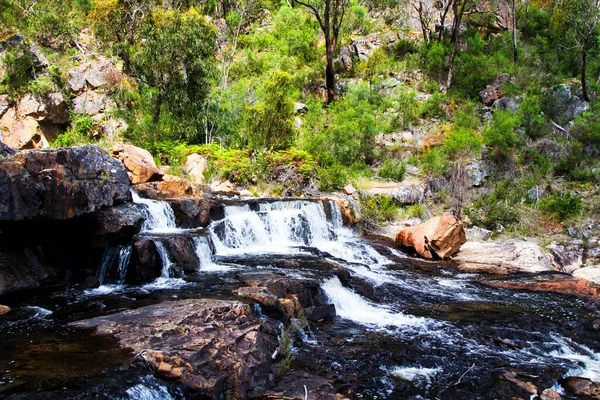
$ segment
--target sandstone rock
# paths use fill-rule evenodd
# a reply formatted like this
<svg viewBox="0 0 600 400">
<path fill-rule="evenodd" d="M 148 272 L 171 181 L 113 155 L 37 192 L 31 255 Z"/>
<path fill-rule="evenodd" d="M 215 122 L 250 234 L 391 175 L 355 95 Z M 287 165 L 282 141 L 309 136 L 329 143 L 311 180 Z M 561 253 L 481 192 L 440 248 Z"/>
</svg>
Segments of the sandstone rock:
<svg viewBox="0 0 600 400">
<path fill-rule="evenodd" d="M 390 195 L 393 199 L 402 204 L 407 205 L 417 204 L 422 198 L 425 189 L 421 186 L 409 185 L 402 185 L 393 188 L 390 192 Z"/>
<path fill-rule="evenodd" d="M 593 398 L 597 399 L 600 398 L 600 385 L 594 382 L 587 378 L 575 377 L 567 377 L 561 384 L 565 389 L 569 393 L 579 396 L 585 396 L 589 398 Z"/>
<path fill-rule="evenodd" d="M 232 183 L 228 180 L 224 181 L 217 181 L 211 182 L 210 187 L 210 189 L 216 193 L 221 194 L 230 194 L 232 195 L 237 193 Z"/>
<path fill-rule="evenodd" d="M 478 272 L 498 274 L 508 274 L 522 272 L 534 273 L 553 270 L 551 262 L 543 253 L 540 247 L 534 243 L 522 241 L 508 241 L 506 242 L 468 242 L 463 246 L 458 254 L 454 257 L 454 261 L 458 262 L 458 267 L 461 271 L 468 272 Z"/>
<path fill-rule="evenodd" d="M 492 237 L 492 231 L 476 226 L 471 227 L 473 228 L 467 229 L 466 236 L 466 237 L 468 241 L 480 241 L 478 242 L 484 241 Z"/>
<path fill-rule="evenodd" d="M 550 280 L 542 281 L 481 281 L 482 284 L 494 287 L 519 290 L 524 290 L 546 292 L 552 292 L 576 296 L 587 300 L 591 299 L 595 301 L 600 300 L 600 285 L 582 279 L 572 278 L 568 276 L 560 275 L 554 277 Z"/>
<path fill-rule="evenodd" d="M 69 80 L 67 84 L 68 87 L 71 92 L 78 93 L 88 88 L 95 89 L 103 87 L 107 88 L 111 81 L 111 76 L 118 72 L 115 66 L 110 59 L 100 56 L 93 61 L 74 68 L 69 71 Z"/>
<path fill-rule="evenodd" d="M 247 399 L 250 391 L 264 392 L 270 386 L 271 356 L 277 347 L 277 340 L 271 329 L 265 329 L 263 320 L 254 318 L 250 307 L 239 302 L 207 299 L 200 299 L 163 303 L 73 323 L 72 326 L 84 328 L 96 328 L 98 334 L 111 335 L 118 339 L 122 347 L 130 348 L 152 367 L 153 371 L 162 378 L 179 382 L 195 390 L 198 396 L 209 398 L 228 398 Z"/>
<path fill-rule="evenodd" d="M 575 270 L 572 273 L 574 277 L 587 280 L 595 283 L 600 284 L 600 267 L 584 267 Z"/>
<path fill-rule="evenodd" d="M 60 92 L 53 92 L 44 97 L 25 95 L 17 104 L 17 114 L 24 117 L 30 117 L 39 122 L 50 124 L 66 124 L 70 121 L 68 106 L 62 93 Z"/>
<path fill-rule="evenodd" d="M 254 196 L 248 189 L 244 189 L 240 191 L 240 196 L 243 197 L 254 197 Z"/>
<path fill-rule="evenodd" d="M 3 305 L 0 305 L 0 315 L 3 315 L 11 311 L 11 308 L 7 306 Z"/>
<path fill-rule="evenodd" d="M 552 243 L 548 248 L 552 255 L 556 270 L 569 273 L 572 273 L 583 266 L 584 244 L 580 239 L 569 243 L 560 243 L 562 244 Z"/>
<path fill-rule="evenodd" d="M 196 242 L 191 236 L 185 235 L 173 235 L 162 241 L 170 256 L 170 258 L 174 263 L 176 267 L 184 271 L 191 272 L 195 272 L 199 270 L 200 266 L 200 261 L 197 253 L 196 252 Z"/>
<path fill-rule="evenodd" d="M 0 252 L 0 295 L 3 295 L 20 290 L 35 288 L 39 286 L 41 281 L 50 275 L 34 260 L 25 256 L 24 252 L 18 253 Z"/>
<path fill-rule="evenodd" d="M 148 182 L 135 185 L 135 190 L 143 197 L 153 199 L 162 200 L 186 197 L 195 196 L 201 196 L 203 193 L 201 189 L 182 178 L 180 178 L 167 174 L 162 177 L 163 180 L 158 182 Z"/>
<path fill-rule="evenodd" d="M 48 141 L 42 130 L 42 126 L 34 118 L 30 117 L 22 118 L 18 116 L 15 108 L 11 108 L 5 113 L 0 120 L 0 128 L 1 140 L 7 145 L 19 149 L 37 149 L 50 147 Z"/>
<path fill-rule="evenodd" d="M 562 399 L 559 393 L 551 389 L 545 389 L 540 395 L 540 400 L 560 400 Z"/>
<path fill-rule="evenodd" d="M 313 300 L 318 297 L 320 290 L 319 282 L 312 280 L 300 280 L 292 279 L 280 274 L 269 272 L 251 272 L 238 275 L 238 279 L 247 287 L 264 287 L 277 298 L 284 298 L 290 295 L 294 295 L 303 307 L 308 307 L 316 305 Z"/>
<path fill-rule="evenodd" d="M 334 304 L 328 304 L 326 305 L 313 307 L 305 310 L 306 318 L 310 321 L 317 322 L 321 320 L 330 320 L 335 318 L 337 314 L 336 309 Z"/>
<path fill-rule="evenodd" d="M 86 114 L 90 116 L 94 116 L 108 109 L 111 102 L 109 97 L 105 94 L 89 91 L 87 91 L 74 98 L 72 101 L 73 111 L 79 114 Z"/>
<path fill-rule="evenodd" d="M 510 382 L 514 384 L 518 387 L 526 392 L 531 395 L 537 395 L 538 391 L 537 387 L 533 384 L 529 382 L 524 381 L 518 378 L 516 373 L 512 371 L 509 371 L 502 374 L 501 378 Z"/>
<path fill-rule="evenodd" d="M 135 146 L 124 144 L 115 144 L 112 150 L 113 156 L 122 162 L 125 167 L 129 172 L 130 180 L 132 184 L 144 183 L 151 181 L 158 181 L 163 177 L 163 173 L 157 168 L 152 156 L 148 151 Z"/>
<path fill-rule="evenodd" d="M 198 154 L 191 154 L 187 156 L 185 164 L 183 166 L 183 172 L 196 183 L 204 183 L 204 176 L 203 174 L 208 167 L 208 162 L 205 157 Z"/>
<path fill-rule="evenodd" d="M 465 231 L 462 222 L 456 219 L 453 215 L 445 213 L 440 217 L 435 217 L 431 219 L 424 224 L 413 227 L 406 228 L 397 234 L 395 241 L 397 245 L 405 247 L 414 248 L 419 255 L 430 259 L 436 257 L 443 259 L 454 255 L 466 241 Z"/>
<path fill-rule="evenodd" d="M 343 187 L 343 193 L 347 195 L 352 196 L 357 193 L 357 190 L 353 185 L 349 184 Z"/>
<path fill-rule="evenodd" d="M 98 147 L 88 145 L 82 147 L 36 150 L 18 153 L 0 160 L 0 221 L 10 221 L 34 219 L 38 218 L 67 219 L 126 202 L 131 200 L 130 187 L 126 172 L 122 164 Z"/>
</svg>

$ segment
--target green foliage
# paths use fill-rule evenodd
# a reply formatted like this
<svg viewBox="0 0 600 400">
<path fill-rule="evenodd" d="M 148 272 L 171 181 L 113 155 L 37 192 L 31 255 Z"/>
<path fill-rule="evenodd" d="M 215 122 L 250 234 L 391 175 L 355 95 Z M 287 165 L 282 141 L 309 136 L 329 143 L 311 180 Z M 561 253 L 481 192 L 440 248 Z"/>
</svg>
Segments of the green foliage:
<svg viewBox="0 0 600 400">
<path fill-rule="evenodd" d="M 394 44 L 393 51 L 393 55 L 398 59 L 403 60 L 407 55 L 416 54 L 419 50 L 418 45 L 413 40 L 407 39 L 400 39 Z"/>
<path fill-rule="evenodd" d="M 381 226 L 384 222 L 394 220 L 399 212 L 399 207 L 394 199 L 388 196 L 379 195 L 377 196 L 371 196 L 359 195 L 361 220 L 360 218 L 359 225 L 363 231 L 370 231 L 375 230 Z"/>
<path fill-rule="evenodd" d="M 270 77 L 264 83 L 260 94 L 261 100 L 254 105 L 246 108 L 245 113 L 245 121 L 246 131 L 244 136 L 249 147 L 256 150 L 264 148 L 271 150 L 277 150 L 289 147 L 295 140 L 295 131 L 293 119 L 294 115 L 294 104 L 293 99 L 290 95 L 292 78 L 290 74 L 280 71 L 274 71 Z"/>
<path fill-rule="evenodd" d="M 66 132 L 58 136 L 51 144 L 52 147 L 70 147 L 94 142 L 90 135 L 92 133 L 93 125 L 93 121 L 90 116 L 83 114 L 77 114 L 72 116 L 71 128 Z"/>
<path fill-rule="evenodd" d="M 33 55 L 24 43 L 13 49 L 8 49 L 4 54 L 0 55 L 3 66 L 5 70 L 5 76 L 3 80 L 0 84 L 0 92 L 7 94 L 16 102 L 27 90 L 30 80 L 35 79 L 36 67 L 33 60 Z"/>
<path fill-rule="evenodd" d="M 507 227 L 519 221 L 516 206 L 520 201 L 523 194 L 514 192 L 515 186 L 511 180 L 500 181 L 496 186 L 495 190 L 491 193 L 481 195 L 473 204 L 472 207 L 467 207 L 464 212 L 470 217 L 474 224 L 493 230 L 500 225 Z"/>
<path fill-rule="evenodd" d="M 555 216 L 562 221 L 578 215 L 582 209 L 582 198 L 571 193 L 570 191 L 554 194 L 549 197 L 540 200 L 540 208 L 547 213 Z"/>
<path fill-rule="evenodd" d="M 36 79 L 29 82 L 28 87 L 28 92 L 35 96 L 39 96 L 42 97 L 46 96 L 52 92 L 55 88 L 54 83 L 51 77 L 47 75 L 41 75 Z"/>
<path fill-rule="evenodd" d="M 516 134 L 516 129 L 520 126 L 521 120 L 513 111 L 509 110 L 504 111 L 498 110 L 494 113 L 492 123 L 484 129 L 483 135 L 484 139 L 484 143 L 488 146 L 490 152 L 498 166 L 503 166 L 506 161 L 514 154 L 514 149 L 518 146 L 519 140 Z"/>
<path fill-rule="evenodd" d="M 378 172 L 378 176 L 382 178 L 395 180 L 396 181 L 402 181 L 406 170 L 406 165 L 402 162 L 400 160 L 388 158 L 381 167 Z"/>
</svg>

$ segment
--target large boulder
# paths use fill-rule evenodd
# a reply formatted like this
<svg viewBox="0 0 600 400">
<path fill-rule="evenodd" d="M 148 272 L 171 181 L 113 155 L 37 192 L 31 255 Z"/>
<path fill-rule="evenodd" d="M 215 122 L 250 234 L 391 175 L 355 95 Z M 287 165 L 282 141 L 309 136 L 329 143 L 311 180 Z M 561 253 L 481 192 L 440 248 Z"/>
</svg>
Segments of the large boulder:
<svg viewBox="0 0 600 400">
<path fill-rule="evenodd" d="M 191 198 L 181 198 L 169 199 L 168 201 L 175 215 L 177 226 L 185 229 L 203 227 L 207 226 L 209 223 L 210 211 L 213 203 L 209 198 L 199 197 L 195 197 Z"/>
<path fill-rule="evenodd" d="M 43 268 L 38 262 L 31 249 L 27 248 L 26 251 L 17 253 L 4 252 L 0 252 L 0 295 L 4 295 L 15 291 L 35 288 L 39 286 L 41 281 L 49 277 L 53 273 L 48 269 Z"/>
<path fill-rule="evenodd" d="M 529 242 L 515 240 L 504 242 L 468 242 L 463 246 L 458 254 L 454 257 L 454 261 L 458 262 L 458 267 L 461 271 L 468 272 L 479 272 L 497 274 L 501 275 L 524 272 L 533 273 L 548 271 L 552 271 L 553 267 L 549 258 L 545 255 L 537 244 Z"/>
<path fill-rule="evenodd" d="M 50 139 L 57 136 L 58 132 L 50 126 L 40 124 L 34 117 L 23 117 L 18 114 L 16 108 L 11 108 L 6 111 L 0 120 L 0 140 L 9 146 L 20 149 L 39 149 L 49 147 L 49 141 L 46 135 L 51 136 Z"/>
<path fill-rule="evenodd" d="M 569 243 L 552 243 L 548 248 L 553 258 L 554 263 L 557 270 L 568 273 L 572 273 L 576 270 L 583 267 L 584 248 L 584 244 L 582 240 L 576 240 Z"/>
<path fill-rule="evenodd" d="M 125 311 L 115 314 L 72 323 L 73 327 L 96 328 L 98 334 L 115 336 L 122 347 L 132 349 L 146 365 L 150 365 L 154 373 L 164 379 L 179 382 L 195 390 L 200 397 L 218 399 L 245 399 L 255 394 L 264 393 L 271 385 L 270 379 L 272 356 L 278 344 L 272 328 L 266 325 L 264 320 L 253 317 L 251 307 L 240 302 L 209 299 L 198 299 L 163 303 Z"/>
<path fill-rule="evenodd" d="M 422 256 L 429 259 L 436 258 L 444 259 L 454 255 L 466 241 L 466 234 L 462 222 L 450 214 L 446 213 L 439 217 L 432 218 L 424 224 L 406 228 L 396 235 L 395 243 L 403 247 L 414 248 L 417 253 Z"/>
<path fill-rule="evenodd" d="M 492 287 L 519 290 L 524 290 L 540 292 L 551 292 L 575 296 L 587 300 L 591 300 L 595 302 L 600 301 L 600 285 L 583 279 L 575 278 L 565 275 L 552 276 L 546 280 L 541 280 L 525 281 L 521 280 L 509 281 L 501 281 L 497 280 L 489 281 L 480 281 L 480 283 Z"/>
<path fill-rule="evenodd" d="M 72 93 L 79 93 L 88 89 L 98 89 L 100 88 L 107 89 L 114 80 L 118 78 L 119 72 L 113 62 L 108 58 L 101 56 L 97 56 L 95 60 L 76 67 L 69 71 L 69 79 L 67 83 L 67 86 Z"/>
<path fill-rule="evenodd" d="M 45 96 L 39 96 L 25 95 L 17 104 L 17 113 L 24 117 L 30 117 L 37 121 L 42 123 L 63 125 L 68 123 L 70 119 L 68 106 L 66 100 L 61 92 L 52 92 Z"/>
<path fill-rule="evenodd" d="M 103 208 L 131 201 L 130 186 L 126 171 L 121 163 L 114 159 L 105 151 L 95 146 L 88 145 L 82 147 L 36 150 L 18 153 L 0 160 L 0 221 L 11 221 L 47 218 L 62 220 L 99 210 Z"/>
<path fill-rule="evenodd" d="M 132 145 L 122 144 L 114 144 L 112 151 L 114 157 L 121 161 L 127 170 L 132 184 L 137 184 L 152 181 L 158 181 L 162 179 L 163 174 L 157 167 L 152 156 L 148 151 Z"/>
<path fill-rule="evenodd" d="M 94 116 L 101 113 L 107 109 L 111 108 L 113 104 L 109 96 L 103 93 L 89 91 L 81 94 L 72 100 L 73 112 L 80 114 L 86 114 L 90 116 Z"/>
<path fill-rule="evenodd" d="M 205 179 L 203 174 L 208 167 L 208 162 L 205 157 L 198 154 L 191 154 L 187 156 L 185 164 L 183 166 L 183 172 L 196 183 L 204 183 Z"/>
</svg>

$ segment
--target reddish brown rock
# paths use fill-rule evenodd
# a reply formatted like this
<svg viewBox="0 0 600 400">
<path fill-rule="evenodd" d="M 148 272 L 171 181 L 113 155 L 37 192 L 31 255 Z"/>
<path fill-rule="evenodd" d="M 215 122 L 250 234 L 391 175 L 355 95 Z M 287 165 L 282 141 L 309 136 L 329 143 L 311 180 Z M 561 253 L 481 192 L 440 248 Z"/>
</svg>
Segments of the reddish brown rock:
<svg viewBox="0 0 600 400">
<path fill-rule="evenodd" d="M 278 345 L 273 329 L 262 320 L 253 317 L 250 306 L 236 301 L 226 301 L 210 299 L 197 299 L 163 303 L 125 311 L 115 314 L 72 323 L 73 327 L 96 328 L 98 334 L 115 336 L 122 347 L 131 349 L 162 378 L 178 381 L 196 390 L 201 398 L 224 398 L 247 399 L 252 390 L 263 394 L 270 386 L 272 355 Z"/>
<path fill-rule="evenodd" d="M 199 187 L 199 185 L 193 185 L 187 180 L 170 175 L 164 175 L 162 181 L 154 182 L 148 182 L 134 185 L 135 190 L 143 197 L 153 199 L 162 200 L 178 198 L 183 198 L 193 196 L 202 196 L 203 192 Z"/>
<path fill-rule="evenodd" d="M 0 305 L 0 315 L 3 315 L 11 311 L 11 308 L 7 306 L 3 305 Z"/>
<path fill-rule="evenodd" d="M 562 385 L 569 393 L 580 396 L 584 396 L 588 398 L 600 399 L 600 385 L 591 381 L 590 379 L 578 377 L 566 377 L 562 383 Z"/>
<path fill-rule="evenodd" d="M 524 290 L 546 292 L 554 292 L 567 295 L 572 295 L 586 299 L 600 300 L 600 285 L 594 283 L 583 279 L 573 278 L 561 275 L 556 277 L 552 280 L 535 282 L 531 281 L 481 281 L 482 284 L 493 287 L 520 290 Z"/>
<path fill-rule="evenodd" d="M 465 231 L 462 222 L 457 219 L 451 214 L 446 213 L 439 217 L 435 217 L 423 224 L 406 228 L 397 234 L 395 241 L 397 245 L 405 247 L 414 248 L 417 253 L 426 258 L 447 258 L 455 254 L 466 241 Z"/>
<path fill-rule="evenodd" d="M 137 184 L 152 181 L 158 181 L 163 178 L 163 174 L 157 167 L 152 156 L 148 151 L 135 146 L 124 144 L 115 144 L 112 151 L 114 157 L 121 161 L 127 170 L 132 184 Z"/>
</svg>

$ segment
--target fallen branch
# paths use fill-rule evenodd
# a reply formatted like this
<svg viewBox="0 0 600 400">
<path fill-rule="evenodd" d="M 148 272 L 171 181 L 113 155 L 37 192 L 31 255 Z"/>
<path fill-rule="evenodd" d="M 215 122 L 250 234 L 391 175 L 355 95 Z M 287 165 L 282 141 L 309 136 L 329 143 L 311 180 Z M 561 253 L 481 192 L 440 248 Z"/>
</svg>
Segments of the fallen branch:
<svg viewBox="0 0 600 400">
<path fill-rule="evenodd" d="M 469 372 L 473 370 L 476 365 L 474 362 L 464 373 L 463 373 L 455 383 L 451 384 L 445 388 L 438 392 L 437 396 L 435 397 L 439 399 L 439 396 L 444 392 L 453 387 L 457 386 L 461 383 L 463 379 Z"/>
</svg>

